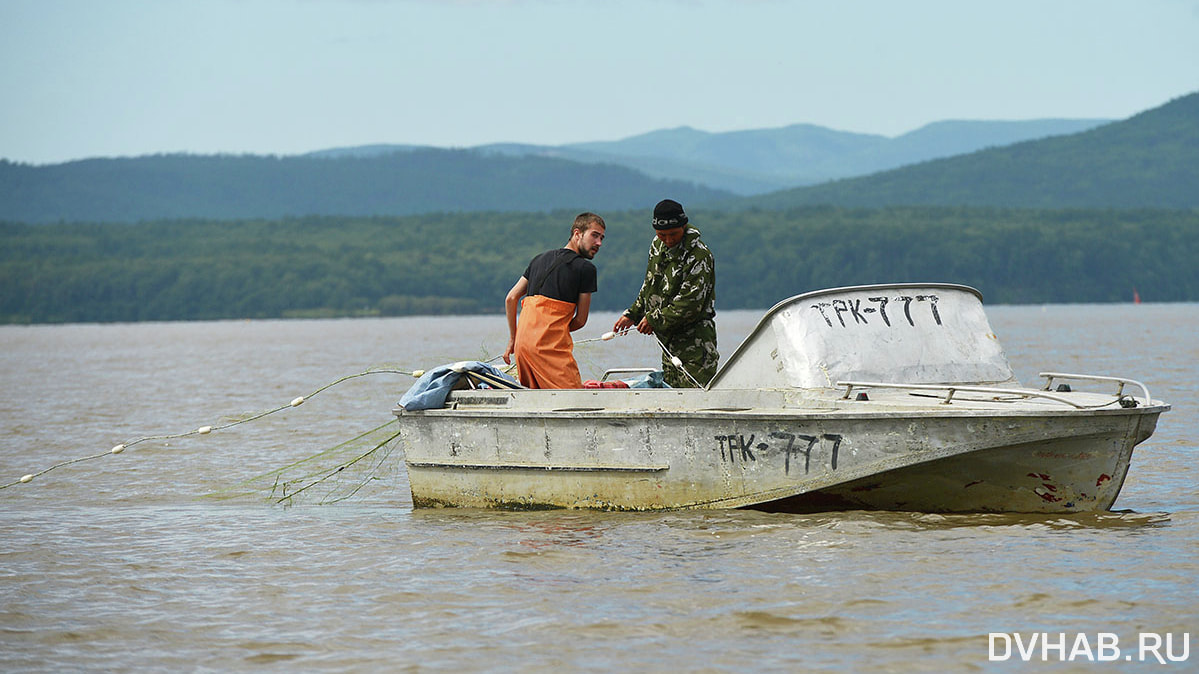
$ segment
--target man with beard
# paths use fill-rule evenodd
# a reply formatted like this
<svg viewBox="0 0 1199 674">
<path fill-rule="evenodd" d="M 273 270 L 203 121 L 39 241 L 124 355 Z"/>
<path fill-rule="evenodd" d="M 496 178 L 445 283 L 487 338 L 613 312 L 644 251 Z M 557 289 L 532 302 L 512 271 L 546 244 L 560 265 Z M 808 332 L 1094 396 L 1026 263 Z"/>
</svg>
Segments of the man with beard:
<svg viewBox="0 0 1199 674">
<path fill-rule="evenodd" d="M 597 271 L 591 260 L 598 251 L 605 236 L 606 224 L 600 216 L 588 212 L 577 215 L 572 226 L 570 240 L 563 248 L 550 250 L 535 257 L 504 299 L 510 335 L 509 343 L 503 355 L 504 363 L 511 363 L 511 355 L 516 354 L 519 382 L 529 388 L 582 388 L 581 376 L 573 354 L 573 342 L 569 334 L 583 327 L 587 322 L 592 294 L 597 290 Z"/>
</svg>

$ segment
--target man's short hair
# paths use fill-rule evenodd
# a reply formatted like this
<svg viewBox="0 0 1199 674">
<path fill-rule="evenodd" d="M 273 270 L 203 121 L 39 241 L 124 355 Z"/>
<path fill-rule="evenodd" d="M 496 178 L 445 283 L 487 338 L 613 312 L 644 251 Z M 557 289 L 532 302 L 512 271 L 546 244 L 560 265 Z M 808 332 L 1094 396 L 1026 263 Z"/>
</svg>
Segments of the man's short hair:
<svg viewBox="0 0 1199 674">
<path fill-rule="evenodd" d="M 585 232 L 594 227 L 597 226 L 606 230 L 606 224 L 602 217 L 592 212 L 585 212 L 576 216 L 572 225 L 571 232 L 572 237 L 575 231 Z"/>
</svg>

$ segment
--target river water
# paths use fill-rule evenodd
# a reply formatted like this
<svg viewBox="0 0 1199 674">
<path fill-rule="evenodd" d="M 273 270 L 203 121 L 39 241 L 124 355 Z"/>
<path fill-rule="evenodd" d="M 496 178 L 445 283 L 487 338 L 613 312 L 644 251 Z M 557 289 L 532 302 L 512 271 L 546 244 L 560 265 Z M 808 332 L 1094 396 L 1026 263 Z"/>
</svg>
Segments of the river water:
<svg viewBox="0 0 1199 674">
<path fill-rule="evenodd" d="M 340 378 L 374 369 L 415 369 L 499 354 L 507 339 L 502 317 L 265 321 L 0 327 L 0 483 L 12 485 L 0 490 L 0 669 L 16 671 L 755 671 L 1015 671 L 1052 662 L 1056 671 L 1135 666 L 1195 672 L 1199 661 L 1199 497 L 1194 469 L 1199 420 L 1199 304 L 991 307 L 990 318 L 1020 379 L 1032 384 L 1041 370 L 1120 375 L 1144 381 L 1155 396 L 1174 405 L 1137 453 L 1114 512 L 1087 516 L 955 515 L 853 512 L 796 516 L 742 511 L 640 513 L 413 511 L 399 452 L 370 451 L 380 433 L 353 440 L 391 419 L 390 408 L 413 379 L 393 373 L 355 377 L 321 390 Z M 655 344 L 636 335 L 577 347 L 585 379 L 614 366 L 656 364 Z M 759 312 L 724 312 L 718 317 L 725 356 L 754 327 Z M 373 466 L 363 478 L 324 472 L 361 452 Z M 280 501 L 280 475 L 296 476 L 312 489 Z M 576 339 L 599 336 L 616 317 L 598 313 Z M 18 484 L 16 478 L 88 456 Z M 108 453 L 117 443 L 133 443 L 121 454 Z"/>
</svg>

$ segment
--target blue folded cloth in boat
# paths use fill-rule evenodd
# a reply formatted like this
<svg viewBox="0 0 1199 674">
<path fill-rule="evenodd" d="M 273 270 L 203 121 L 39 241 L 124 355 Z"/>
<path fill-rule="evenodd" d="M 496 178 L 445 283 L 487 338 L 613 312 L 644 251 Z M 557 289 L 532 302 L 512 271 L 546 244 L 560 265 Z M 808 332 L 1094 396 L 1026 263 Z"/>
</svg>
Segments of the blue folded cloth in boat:
<svg viewBox="0 0 1199 674">
<path fill-rule="evenodd" d="M 440 366 L 426 372 L 400 399 L 399 406 L 409 411 L 443 407 L 449 394 L 470 371 L 511 383 L 513 388 L 521 388 L 516 380 L 488 364 L 477 361 L 464 361 L 452 364 Z"/>
<path fill-rule="evenodd" d="M 633 379 L 628 379 L 622 380 L 631 388 L 671 388 L 664 380 L 664 371 L 658 370 Z"/>
</svg>

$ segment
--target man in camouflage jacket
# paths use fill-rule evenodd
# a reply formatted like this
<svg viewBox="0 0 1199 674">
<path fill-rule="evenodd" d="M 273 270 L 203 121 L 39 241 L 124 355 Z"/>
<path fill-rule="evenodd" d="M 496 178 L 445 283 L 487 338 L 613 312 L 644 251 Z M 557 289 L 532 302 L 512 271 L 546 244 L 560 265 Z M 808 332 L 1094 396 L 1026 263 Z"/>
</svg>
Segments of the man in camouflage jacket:
<svg viewBox="0 0 1199 674">
<path fill-rule="evenodd" d="M 663 199 L 655 208 L 652 223 L 657 238 L 651 243 L 645 279 L 636 299 L 617 321 L 613 330 L 620 332 L 635 326 L 643 334 L 655 334 L 669 353 L 682 361 L 686 374 L 672 364 L 669 354 L 663 353 L 662 362 L 665 382 L 675 388 L 706 386 L 715 374 L 719 360 L 715 322 L 715 262 L 712 253 L 702 241 L 698 230 L 688 226 L 688 219 L 680 203 Z"/>
</svg>

